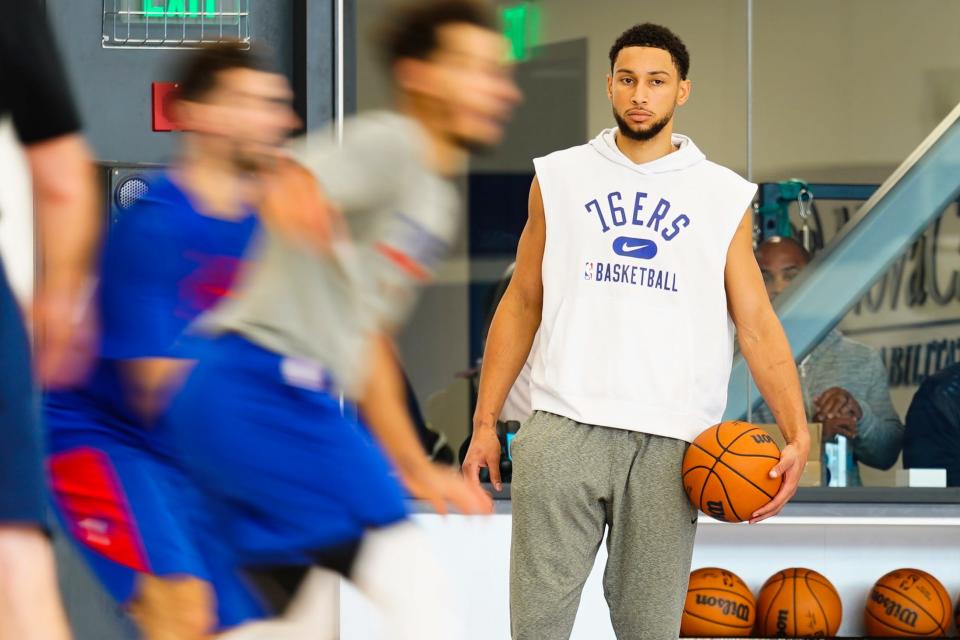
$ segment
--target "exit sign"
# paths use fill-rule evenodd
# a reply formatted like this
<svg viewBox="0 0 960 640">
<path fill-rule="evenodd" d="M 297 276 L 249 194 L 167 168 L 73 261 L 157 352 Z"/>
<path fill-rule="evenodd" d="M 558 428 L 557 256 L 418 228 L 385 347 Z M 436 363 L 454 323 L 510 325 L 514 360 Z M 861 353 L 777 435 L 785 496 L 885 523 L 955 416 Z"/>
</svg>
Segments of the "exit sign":
<svg viewBox="0 0 960 640">
<path fill-rule="evenodd" d="M 510 57 L 513 61 L 520 62 L 530 59 L 534 48 L 540 44 L 540 7 L 533 2 L 522 2 L 509 6 L 501 7 L 500 12 L 504 35 L 508 39 Z"/>
<path fill-rule="evenodd" d="M 149 19 L 157 18 L 164 19 L 210 19 L 219 17 L 223 13 L 217 10 L 217 0 L 142 0 L 142 7 L 143 15 Z"/>
</svg>

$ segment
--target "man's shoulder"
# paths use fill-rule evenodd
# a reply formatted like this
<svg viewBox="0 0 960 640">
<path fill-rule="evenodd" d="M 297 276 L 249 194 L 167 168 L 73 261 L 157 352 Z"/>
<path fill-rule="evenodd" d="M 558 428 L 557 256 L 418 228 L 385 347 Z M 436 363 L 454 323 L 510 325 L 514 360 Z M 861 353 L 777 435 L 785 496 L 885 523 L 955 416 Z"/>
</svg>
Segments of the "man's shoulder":
<svg viewBox="0 0 960 640">
<path fill-rule="evenodd" d="M 873 347 L 848 337 L 837 332 L 826 338 L 817 351 L 821 359 L 828 357 L 834 360 L 865 362 L 879 357 L 879 351 Z"/>
<path fill-rule="evenodd" d="M 596 153 L 591 146 L 589 142 L 557 150 L 540 157 L 535 158 L 534 161 L 538 165 L 543 162 L 550 163 L 564 162 L 580 158 L 587 153 L 591 154 Z"/>
</svg>

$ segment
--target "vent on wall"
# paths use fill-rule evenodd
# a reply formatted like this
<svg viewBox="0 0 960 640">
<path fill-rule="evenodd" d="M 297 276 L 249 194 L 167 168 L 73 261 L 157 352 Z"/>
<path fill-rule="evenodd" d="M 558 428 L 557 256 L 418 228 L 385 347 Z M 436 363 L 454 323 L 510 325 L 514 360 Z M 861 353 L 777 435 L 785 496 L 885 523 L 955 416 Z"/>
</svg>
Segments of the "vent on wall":
<svg viewBox="0 0 960 640">
<path fill-rule="evenodd" d="M 192 48 L 228 40 L 238 40 L 249 43 L 251 36 L 249 26 L 251 0 L 103 0 L 102 43 L 103 48 Z"/>
<path fill-rule="evenodd" d="M 106 201 L 108 205 L 111 223 L 115 222 L 141 198 L 148 193 L 152 180 L 162 175 L 165 168 L 159 165 L 117 164 L 110 163 L 101 165 L 106 175 Z"/>
</svg>

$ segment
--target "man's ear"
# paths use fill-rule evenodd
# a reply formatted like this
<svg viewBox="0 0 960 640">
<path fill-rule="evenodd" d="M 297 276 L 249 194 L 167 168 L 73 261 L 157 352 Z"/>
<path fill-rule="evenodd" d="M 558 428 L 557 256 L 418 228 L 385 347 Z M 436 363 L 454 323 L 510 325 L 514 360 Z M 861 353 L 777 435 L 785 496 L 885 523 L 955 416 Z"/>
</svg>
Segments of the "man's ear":
<svg viewBox="0 0 960 640">
<path fill-rule="evenodd" d="M 686 103 L 690 96 L 692 88 L 692 81 L 688 79 L 680 81 L 677 102 L 677 106 L 681 106 Z"/>
</svg>

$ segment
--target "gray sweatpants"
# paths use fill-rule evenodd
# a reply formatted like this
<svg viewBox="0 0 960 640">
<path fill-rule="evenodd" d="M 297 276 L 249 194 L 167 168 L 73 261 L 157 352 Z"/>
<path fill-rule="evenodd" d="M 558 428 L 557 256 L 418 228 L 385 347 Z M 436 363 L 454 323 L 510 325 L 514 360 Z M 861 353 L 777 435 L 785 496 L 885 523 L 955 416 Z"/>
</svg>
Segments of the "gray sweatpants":
<svg viewBox="0 0 960 640">
<path fill-rule="evenodd" d="M 512 496 L 513 523 L 510 592 L 512 638 L 516 640 L 557 640 L 569 638 L 578 608 L 582 587 L 590 573 L 606 529 L 608 558 L 602 582 L 616 636 L 624 640 L 677 638 L 689 576 L 697 513 L 687 499 L 681 484 L 681 463 L 688 444 L 680 440 L 604 427 L 585 425 L 545 412 L 537 412 L 519 431 L 512 444 L 513 469 Z"/>
</svg>

